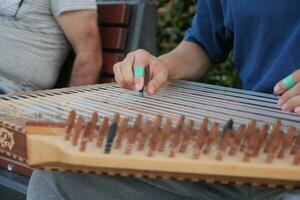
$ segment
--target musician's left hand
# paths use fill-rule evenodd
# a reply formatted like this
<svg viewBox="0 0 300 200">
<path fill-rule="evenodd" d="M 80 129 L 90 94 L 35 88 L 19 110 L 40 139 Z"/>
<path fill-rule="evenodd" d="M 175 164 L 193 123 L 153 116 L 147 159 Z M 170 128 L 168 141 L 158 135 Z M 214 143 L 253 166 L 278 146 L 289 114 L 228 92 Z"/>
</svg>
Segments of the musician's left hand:
<svg viewBox="0 0 300 200">
<path fill-rule="evenodd" d="M 300 115 L 300 70 L 296 70 L 296 71 L 286 78 L 277 83 L 274 89 L 274 93 L 277 94 L 282 94 L 278 102 L 278 104 L 282 109 L 282 110 L 290 112 L 294 112 Z"/>
</svg>

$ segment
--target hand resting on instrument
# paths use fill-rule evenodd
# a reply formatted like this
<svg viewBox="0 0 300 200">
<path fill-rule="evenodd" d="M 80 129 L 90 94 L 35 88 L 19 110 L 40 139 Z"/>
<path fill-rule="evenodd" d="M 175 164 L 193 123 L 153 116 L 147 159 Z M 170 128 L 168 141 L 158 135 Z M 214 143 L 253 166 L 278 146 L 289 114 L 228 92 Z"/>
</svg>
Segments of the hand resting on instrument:
<svg viewBox="0 0 300 200">
<path fill-rule="evenodd" d="M 296 70 L 296 71 L 286 78 L 277 83 L 274 89 L 274 93 L 277 94 L 282 94 L 281 98 L 279 99 L 278 104 L 282 109 L 283 110 L 289 112 L 295 112 L 295 113 L 300 115 L 300 70 Z"/>
<path fill-rule="evenodd" d="M 179 79 L 192 80 L 196 80 L 205 74 L 212 66 L 206 53 L 200 46 L 191 42 L 183 41 L 172 51 L 159 57 L 155 57 L 145 50 L 140 49 L 129 53 L 124 60 L 115 64 L 113 68 L 116 82 L 122 87 L 132 90 L 140 91 L 144 86 L 146 87 L 145 91 L 150 95 L 155 94 L 163 84 L 169 80 Z M 134 77 L 133 70 L 137 66 L 146 68 L 146 74 L 145 78 L 141 76 Z"/>
</svg>

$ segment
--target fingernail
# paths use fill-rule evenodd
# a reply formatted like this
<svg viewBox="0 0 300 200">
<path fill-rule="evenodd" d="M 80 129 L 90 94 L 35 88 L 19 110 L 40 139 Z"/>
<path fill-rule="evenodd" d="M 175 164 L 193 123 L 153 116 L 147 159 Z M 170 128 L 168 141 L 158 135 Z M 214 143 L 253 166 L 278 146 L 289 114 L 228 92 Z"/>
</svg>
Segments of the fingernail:
<svg viewBox="0 0 300 200">
<path fill-rule="evenodd" d="M 282 110 L 285 111 L 289 112 L 290 111 L 287 104 L 286 103 L 282 105 Z"/>
<path fill-rule="evenodd" d="M 143 86 L 142 84 L 138 83 L 136 83 L 135 86 L 135 90 L 138 91 L 142 90 Z"/>
<path fill-rule="evenodd" d="M 283 100 L 281 99 L 279 99 L 277 103 L 280 107 L 283 103 Z"/>
<path fill-rule="evenodd" d="M 276 94 L 280 93 L 280 89 L 279 85 L 276 85 L 274 89 L 274 93 Z"/>
<path fill-rule="evenodd" d="M 144 86 L 143 81 L 144 83 L 143 77 L 136 77 L 135 80 L 135 90 L 138 91 L 142 90 L 143 88 L 143 84 Z"/>
<path fill-rule="evenodd" d="M 300 107 L 296 107 L 294 111 L 295 113 L 300 115 Z"/>
</svg>

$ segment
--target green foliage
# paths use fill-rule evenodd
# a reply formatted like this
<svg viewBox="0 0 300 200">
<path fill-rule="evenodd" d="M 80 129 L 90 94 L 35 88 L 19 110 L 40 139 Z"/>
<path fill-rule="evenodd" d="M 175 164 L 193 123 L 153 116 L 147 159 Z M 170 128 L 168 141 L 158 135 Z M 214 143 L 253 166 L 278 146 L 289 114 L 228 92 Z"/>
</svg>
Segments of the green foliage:
<svg viewBox="0 0 300 200">
<path fill-rule="evenodd" d="M 158 18 L 157 27 L 157 45 L 159 54 L 162 54 L 168 52 L 177 46 L 183 38 L 186 29 L 190 27 L 192 19 L 195 13 L 196 9 L 196 5 L 195 0 L 153 0 L 157 6 L 157 20 Z M 199 81 L 203 82 L 220 85 L 232 87 L 242 87 L 239 79 L 237 70 L 234 67 L 232 60 L 232 54 L 227 61 L 219 66 L 215 69 L 210 72 L 202 79 Z"/>
</svg>

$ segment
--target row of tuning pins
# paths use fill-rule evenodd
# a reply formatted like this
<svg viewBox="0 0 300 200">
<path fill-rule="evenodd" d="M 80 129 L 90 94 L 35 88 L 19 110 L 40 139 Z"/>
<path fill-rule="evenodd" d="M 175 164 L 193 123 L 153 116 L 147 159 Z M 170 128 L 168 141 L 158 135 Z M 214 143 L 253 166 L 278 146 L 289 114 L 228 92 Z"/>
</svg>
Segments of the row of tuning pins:
<svg viewBox="0 0 300 200">
<path fill-rule="evenodd" d="M 218 144 L 218 151 L 216 159 L 221 161 L 226 153 L 230 156 L 236 156 L 238 151 L 244 153 L 243 162 L 250 162 L 251 158 L 255 158 L 261 153 L 265 153 L 266 155 L 265 163 L 271 164 L 275 158 L 280 159 L 284 159 L 288 153 L 294 156 L 292 163 L 294 165 L 300 165 L 300 135 L 297 135 L 296 128 L 293 127 L 289 128 L 287 133 L 283 133 L 281 122 L 278 120 L 273 127 L 270 134 L 268 132 L 269 128 L 268 124 L 264 124 L 262 128 L 257 128 L 257 122 L 254 120 L 249 123 L 248 126 L 240 125 L 237 131 L 233 132 L 232 126 L 232 122 L 230 119 L 224 126 L 222 135 L 218 134 L 218 123 L 214 124 L 209 134 L 207 128 L 208 121 L 205 119 L 202 124 L 202 129 L 198 137 L 198 142 L 196 154 L 193 155 L 193 158 L 198 158 L 202 148 L 205 155 L 210 152 L 211 146 L 214 142 L 219 140 Z"/>
<path fill-rule="evenodd" d="M 166 120 L 166 124 L 162 125 L 163 117 L 158 114 L 154 122 L 149 120 L 142 126 L 142 115 L 138 114 L 135 119 L 133 126 L 128 126 L 128 118 L 124 118 L 120 123 L 120 116 L 117 112 L 110 124 L 108 117 L 104 117 L 101 126 L 97 126 L 98 114 L 94 112 L 89 122 L 85 124 L 83 118 L 79 117 L 75 125 L 76 115 L 75 111 L 71 111 L 66 124 L 66 139 L 71 141 L 73 145 L 77 145 L 80 134 L 83 129 L 83 133 L 81 136 L 80 151 L 85 151 L 88 142 L 96 138 L 97 147 L 101 148 L 106 138 L 105 153 L 110 153 L 113 143 L 116 150 L 121 149 L 123 143 L 126 143 L 125 150 L 125 155 L 130 155 L 133 150 L 144 151 L 147 144 L 148 146 L 147 156 L 154 156 L 156 152 L 161 152 L 168 151 L 169 158 L 175 158 L 177 153 L 185 153 L 189 144 L 193 143 L 193 148 L 192 159 L 199 159 L 201 153 L 208 154 L 211 152 L 212 146 L 217 145 L 217 151 L 216 160 L 223 160 L 224 155 L 235 156 L 239 151 L 244 153 L 243 161 L 248 162 L 253 158 L 257 157 L 262 151 L 267 154 L 265 163 L 272 163 L 274 158 L 283 159 L 290 146 L 292 146 L 290 153 L 294 155 L 293 164 L 300 165 L 300 136 L 296 134 L 296 128 L 290 128 L 285 135 L 281 130 L 281 125 L 280 120 L 276 122 L 269 137 L 268 133 L 269 127 L 266 123 L 261 129 L 257 129 L 256 121 L 253 121 L 247 126 L 241 124 L 237 131 L 233 132 L 233 121 L 229 120 L 224 126 L 222 131 L 220 131 L 219 123 L 214 122 L 209 131 L 208 125 L 209 123 L 208 117 L 203 120 L 199 129 L 195 131 L 195 124 L 193 120 L 189 121 L 188 125 L 184 129 L 185 117 L 181 116 L 174 129 L 170 119 Z M 74 126 L 74 134 L 70 134 Z M 170 144 L 167 148 L 165 144 Z"/>
<path fill-rule="evenodd" d="M 72 145 L 76 147 L 79 143 L 79 149 L 81 152 L 85 152 L 88 142 L 96 141 L 97 147 L 101 148 L 106 138 L 106 142 L 104 150 L 104 153 L 109 153 L 116 133 L 120 117 L 119 113 L 115 114 L 110 124 L 109 118 L 104 116 L 100 127 L 97 123 L 99 119 L 98 113 L 94 112 L 91 117 L 91 120 L 86 123 L 83 117 L 79 116 L 76 120 L 76 113 L 73 109 L 69 114 L 66 124 L 65 140 L 70 140 Z"/>
</svg>

